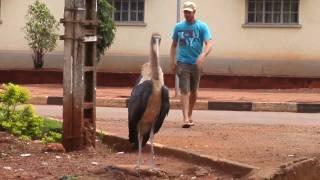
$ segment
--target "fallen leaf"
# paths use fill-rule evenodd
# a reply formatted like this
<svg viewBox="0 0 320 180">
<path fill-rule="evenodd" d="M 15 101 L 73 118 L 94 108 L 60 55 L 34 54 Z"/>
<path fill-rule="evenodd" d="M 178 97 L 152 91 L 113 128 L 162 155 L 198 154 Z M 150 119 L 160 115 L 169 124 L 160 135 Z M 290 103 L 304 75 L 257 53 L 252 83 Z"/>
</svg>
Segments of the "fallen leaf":
<svg viewBox="0 0 320 180">
<path fill-rule="evenodd" d="M 2 167 L 6 170 L 10 170 L 11 172 L 12 168 L 10 167 Z"/>
<path fill-rule="evenodd" d="M 28 157 L 32 155 L 30 154 L 22 154 L 19 156 L 24 157 Z"/>
<path fill-rule="evenodd" d="M 92 165 L 98 165 L 98 162 L 91 162 Z"/>
</svg>

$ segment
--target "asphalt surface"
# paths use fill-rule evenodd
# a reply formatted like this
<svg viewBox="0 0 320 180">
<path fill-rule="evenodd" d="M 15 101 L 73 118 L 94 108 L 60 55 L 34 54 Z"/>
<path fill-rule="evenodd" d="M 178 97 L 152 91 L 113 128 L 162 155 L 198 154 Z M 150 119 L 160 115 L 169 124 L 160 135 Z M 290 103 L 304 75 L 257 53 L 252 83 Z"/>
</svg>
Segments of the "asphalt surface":
<svg viewBox="0 0 320 180">
<path fill-rule="evenodd" d="M 275 112 L 248 112 L 226 111 L 195 111 L 193 118 L 196 123 L 214 123 L 237 124 L 251 124 L 274 125 L 279 125 L 283 124 L 288 125 L 307 125 L 320 126 L 320 113 L 297 113 Z M 112 119 L 127 120 L 127 108 L 113 108 L 97 107 L 97 120 L 102 121 L 105 119 Z M 38 113 L 43 116 L 62 118 L 62 106 L 38 106 L 38 105 L 34 107 Z M 182 122 L 182 113 L 178 110 L 171 110 L 168 117 L 165 121 L 178 122 Z"/>
</svg>

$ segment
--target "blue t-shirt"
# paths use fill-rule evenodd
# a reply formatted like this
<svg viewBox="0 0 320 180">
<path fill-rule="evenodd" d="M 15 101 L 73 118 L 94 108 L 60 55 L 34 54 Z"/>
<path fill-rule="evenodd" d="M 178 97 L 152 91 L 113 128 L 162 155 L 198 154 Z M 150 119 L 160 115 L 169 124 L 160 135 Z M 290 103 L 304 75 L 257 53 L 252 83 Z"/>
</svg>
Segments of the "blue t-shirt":
<svg viewBox="0 0 320 180">
<path fill-rule="evenodd" d="M 198 20 L 197 20 L 192 24 L 187 23 L 189 22 L 183 21 L 181 22 L 176 24 L 173 34 L 172 38 L 173 40 L 178 42 L 177 59 L 180 62 L 190 64 L 196 64 L 196 61 L 199 56 L 202 52 L 203 50 L 203 46 L 204 42 L 209 40 L 213 38 L 212 37 L 208 27 L 206 24 Z"/>
</svg>

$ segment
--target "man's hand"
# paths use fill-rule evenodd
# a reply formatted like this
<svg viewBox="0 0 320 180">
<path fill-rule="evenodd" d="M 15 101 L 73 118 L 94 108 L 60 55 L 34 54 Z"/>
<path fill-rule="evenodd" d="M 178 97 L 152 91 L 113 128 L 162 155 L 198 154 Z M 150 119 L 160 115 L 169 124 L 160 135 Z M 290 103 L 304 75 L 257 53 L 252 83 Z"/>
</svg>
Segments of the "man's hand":
<svg viewBox="0 0 320 180">
<path fill-rule="evenodd" d="M 201 68 L 203 67 L 203 64 L 205 60 L 206 56 L 209 56 L 207 55 L 211 52 L 212 48 L 212 42 L 213 41 L 209 40 L 205 42 L 205 49 L 203 53 L 201 53 L 196 62 L 198 67 Z"/>
<path fill-rule="evenodd" d="M 170 67 L 174 74 L 175 72 L 176 74 L 176 55 L 177 41 L 173 41 L 171 46 L 170 55 Z"/>
<path fill-rule="evenodd" d="M 197 67 L 202 67 L 205 60 L 206 54 L 202 53 L 202 55 L 201 53 L 196 62 L 196 64 L 199 66 Z"/>
<path fill-rule="evenodd" d="M 176 73 L 176 65 L 177 67 L 176 63 L 170 63 L 170 66 L 173 73 Z"/>
</svg>

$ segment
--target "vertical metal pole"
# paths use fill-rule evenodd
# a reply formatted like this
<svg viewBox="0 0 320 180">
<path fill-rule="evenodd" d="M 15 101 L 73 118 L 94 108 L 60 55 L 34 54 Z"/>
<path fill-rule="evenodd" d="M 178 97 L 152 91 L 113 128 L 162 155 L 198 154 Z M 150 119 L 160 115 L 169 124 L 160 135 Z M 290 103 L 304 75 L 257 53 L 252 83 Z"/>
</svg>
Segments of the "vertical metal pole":
<svg viewBox="0 0 320 180">
<path fill-rule="evenodd" d="M 180 19 L 181 9 L 181 0 L 177 0 L 177 21 L 176 19 L 177 23 L 180 22 L 181 17 Z"/>
<path fill-rule="evenodd" d="M 180 95 L 179 82 L 179 78 L 177 74 L 175 74 L 175 95 L 176 97 Z M 177 17 L 176 21 L 177 23 L 180 22 L 181 4 L 181 0 L 177 0 L 177 14 L 176 18 Z"/>
</svg>

